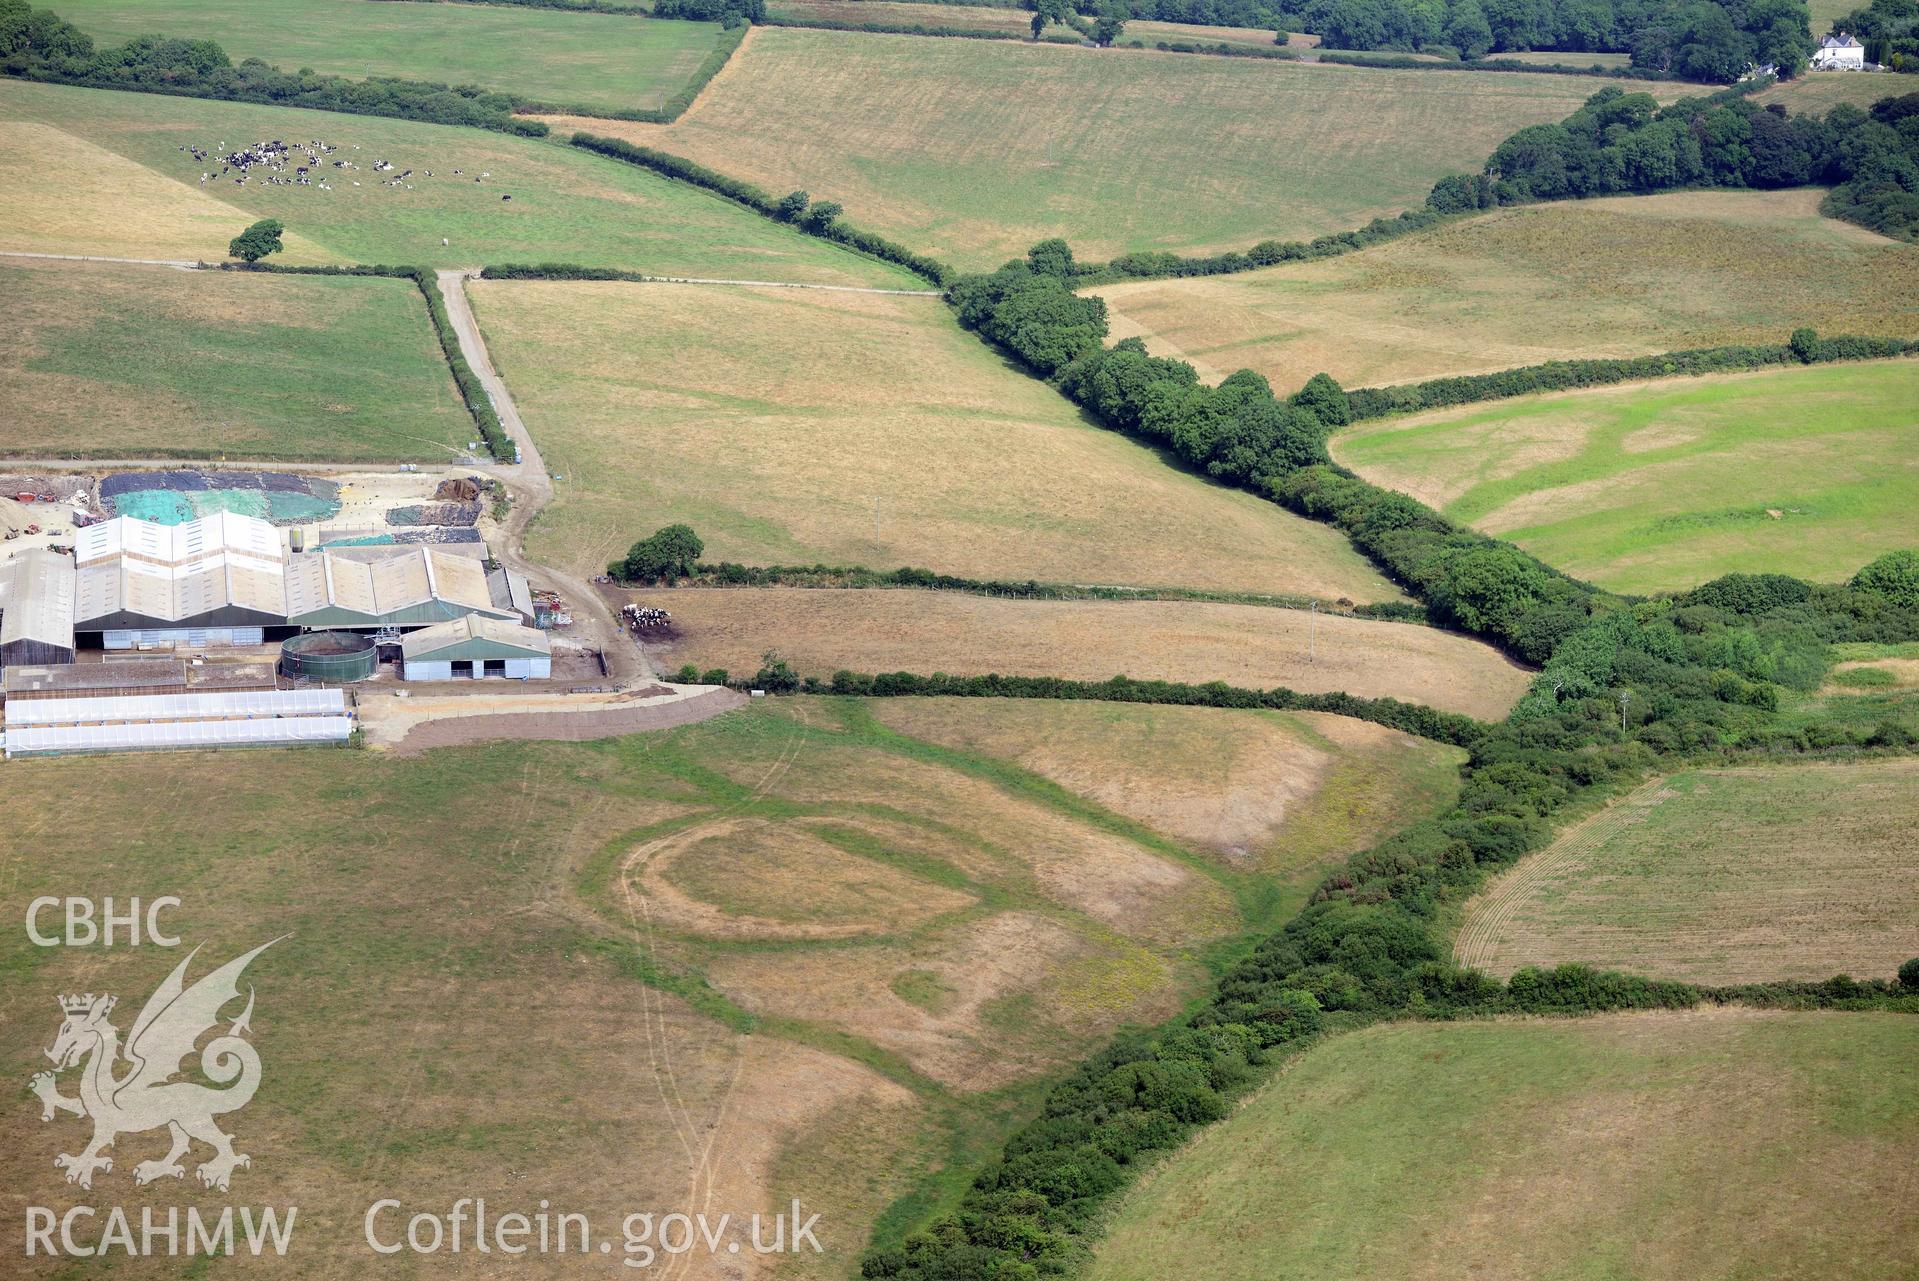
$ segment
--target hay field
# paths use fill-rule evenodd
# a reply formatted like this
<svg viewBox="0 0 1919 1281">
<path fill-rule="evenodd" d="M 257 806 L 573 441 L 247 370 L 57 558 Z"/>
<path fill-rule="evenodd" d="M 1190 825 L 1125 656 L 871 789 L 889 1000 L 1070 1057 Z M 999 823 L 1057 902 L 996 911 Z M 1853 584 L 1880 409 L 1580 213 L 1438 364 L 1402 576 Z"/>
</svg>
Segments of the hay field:
<svg viewBox="0 0 1919 1281">
<path fill-rule="evenodd" d="M 768 650 L 778 651 L 801 674 L 828 677 L 835 671 L 1037 675 L 1101 681 L 1117 675 L 1198 683 L 1217 680 L 1242 686 L 1400 698 L 1493 721 L 1503 716 L 1523 692 L 1530 675 L 1486 644 L 1438 629 L 1320 614 L 1317 626 L 1317 659 L 1308 662 L 1309 616 L 1305 611 L 1230 604 L 1175 602 L 1028 601 L 930 591 L 775 588 L 634 591 L 631 597 L 671 611 L 678 639 L 648 646 L 657 664 L 671 670 L 686 662 L 750 675 Z"/>
<path fill-rule="evenodd" d="M 1778 572 L 1836 582 L 1885 551 L 1912 546 L 1919 531 L 1919 459 L 1912 450 L 1915 404 L 1919 404 L 1919 362 L 1900 360 L 1793 368 L 1539 396 L 1363 424 L 1332 438 L 1333 456 L 1378 483 L 1408 492 L 1479 528 L 1512 539 L 1549 563 L 1616 591 L 1681 590 L 1731 571 Z"/>
<path fill-rule="evenodd" d="M 1315 713 L 1283 713 L 1118 704 L 933 698 L 872 700 L 872 713 L 884 726 L 943 745 L 1010 761 L 1187 845 L 1216 855 L 1229 867 L 1251 869 L 1303 891 L 1327 862 L 1362 850 L 1414 820 L 1442 810 L 1456 795 L 1462 751 L 1351 718 Z"/>
<path fill-rule="evenodd" d="M 1563 833 L 1551 847 L 1522 861 L 1469 903 L 1456 945 L 1459 961 L 1505 976 L 1521 966 L 1581 962 L 1665 978 L 1711 983 L 1827 978 L 1836 973 L 1885 978 L 1919 950 L 1919 864 L 1912 856 L 1911 832 L 1919 817 L 1919 761 L 1893 760 L 1843 765 L 1689 771 L 1657 780 Z"/>
<path fill-rule="evenodd" d="M 1030 38 L 1030 13 L 1017 8 L 901 2 L 894 0 L 775 0 L 766 7 L 770 18 L 777 22 L 831 22 L 897 24 L 1001 34 Z M 1051 26 L 1042 38 L 1051 42 L 1078 42 L 1081 37 L 1069 27 Z"/>
<path fill-rule="evenodd" d="M 106 47 L 143 35 L 216 40 L 235 62 L 255 57 L 290 71 L 303 67 L 354 78 L 394 77 L 456 85 L 474 84 L 534 101 L 615 111 L 658 108 L 687 82 L 717 41 L 720 25 L 517 7 L 415 3 L 372 4 L 362 0 L 63 0 L 57 11 Z"/>
<path fill-rule="evenodd" d="M 290 231 L 285 262 L 417 263 L 437 267 L 563 260 L 650 272 L 895 286 L 920 283 L 893 268 L 837 249 L 686 186 L 574 149 L 474 129 L 332 113 L 0 80 L 0 250 L 220 260 L 231 238 L 257 217 L 278 217 Z M 199 180 L 208 167 L 181 148 L 236 149 L 275 138 L 292 141 L 327 140 L 359 171 L 331 170 L 330 189 Z M 383 186 L 371 167 L 380 159 L 417 172 L 411 189 Z M 423 6 L 368 3 L 369 10 Z"/>
<path fill-rule="evenodd" d="M 192 973 L 286 933 L 249 971 L 264 1084 L 252 1104 L 226 1122 L 255 1160 L 232 1183 L 237 1202 L 300 1206 L 292 1263 L 301 1276 L 344 1276 L 364 1268 L 361 1215 L 381 1195 L 442 1212 L 459 1196 L 486 1195 L 495 1215 L 549 1198 L 610 1236 L 631 1210 L 765 1213 L 797 1196 L 823 1219 L 825 1255 L 803 1261 L 800 1276 L 844 1276 L 883 1208 L 903 1193 L 943 1196 L 942 1163 L 976 1159 L 1024 1115 L 1042 1081 L 1105 1041 L 1120 1022 L 1160 1020 L 1205 986 L 1200 951 L 1242 928 L 1260 901 L 1252 874 L 1234 871 L 1009 763 L 877 729 L 852 704 L 797 699 L 669 732 L 582 744 L 502 744 L 393 759 L 340 750 L 180 753 L 10 763 L 0 817 L 12 838 L 0 860 L 9 900 L 72 892 L 183 899 L 165 923 L 203 952 Z M 121 997 L 120 1030 L 182 954 L 151 948 L 36 949 L 17 926 L 0 939 L 0 1064 L 17 1084 L 29 1079 L 59 1023 L 58 993 L 109 991 Z M 0 1121 L 0 1210 L 99 1202 L 164 1206 L 199 1199 L 190 1183 L 133 1187 L 130 1167 L 162 1150 L 154 1136 L 124 1136 L 90 1193 L 68 1187 L 51 1159 L 80 1137 L 72 1117 L 46 1126 L 25 1093 Z M 754 1257 L 721 1255 L 675 1272 L 702 1281 L 761 1281 L 772 1269 Z M 472 1250 L 435 1261 L 450 1276 L 492 1275 Z M 528 1258 L 531 1275 L 578 1275 L 576 1257 Z M 177 1259 L 115 1269 L 137 1277 L 177 1277 Z M 51 1277 L 63 1263 L 35 1258 L 9 1275 Z"/>
<path fill-rule="evenodd" d="M 462 453 L 474 430 L 431 329 L 424 302 L 411 281 L 190 272 L 161 267 L 0 258 L 0 296 L 6 297 L 12 340 L 0 347 L 0 451 L 12 456 L 236 458 L 363 461 L 445 461 Z"/>
<path fill-rule="evenodd" d="M 1511 73 L 1412 75 L 1386 70 L 1001 42 L 759 28 L 684 117 L 671 126 L 561 120 L 554 125 L 623 137 L 689 157 L 781 193 L 797 187 L 844 204 L 851 220 L 965 267 L 991 267 L 1046 236 L 1065 236 L 1084 259 L 1149 248 L 1193 252 L 1346 229 L 1421 204 L 1434 181 L 1448 172 L 1476 169 L 1499 141 L 1520 127 L 1562 119 L 1603 83 L 1586 77 Z"/>
<path fill-rule="evenodd" d="M 1812 73 L 1767 87 L 1753 96 L 1753 101 L 1765 105 L 1782 102 L 1794 114 L 1802 113 L 1822 116 L 1834 106 L 1846 104 L 1867 108 L 1884 98 L 1904 96 L 1919 90 L 1919 76 L 1912 73 Z M 1826 28 L 1815 18 L 1813 30 L 1822 36 Z M 1846 7 L 1840 17 L 1859 6 L 1840 0 Z"/>
<path fill-rule="evenodd" d="M 1151 1173 L 1119 1209 L 1087 1275 L 1095 1281 L 1153 1281 L 1175 1275 L 1195 1281 L 1331 1281 L 1388 1276 L 1416 1281 L 1462 1281 L 1466 1278 L 1633 1278 L 1637 1281 L 1726 1281 L 1755 1277 L 1817 1277 L 1830 1281 L 1898 1281 L 1919 1265 L 1919 1211 L 1912 1196 L 1919 1151 L 1919 1020 L 1897 1015 L 1722 1010 L 1604 1015 L 1579 1020 L 1393 1024 L 1338 1037 L 1306 1053 L 1231 1118 L 1212 1127 Z"/>
<path fill-rule="evenodd" d="M 490 348 L 557 480 L 557 502 L 533 528 L 529 553 L 591 574 L 662 524 L 685 520 L 705 538 L 707 559 L 755 563 L 914 565 L 970 576 L 1287 591 L 1368 601 L 1397 595 L 1335 531 L 1169 467 L 1149 449 L 1081 420 L 1070 404 L 959 328 L 938 299 L 805 291 L 591 283 L 479 282 L 470 291 Z"/>
<path fill-rule="evenodd" d="M 1779 341 L 1804 324 L 1826 333 L 1919 336 L 1919 254 L 1868 231 L 1818 216 L 1819 190 L 1779 192 L 1690 192 L 1504 209 L 1337 258 L 1224 277 L 1125 283 L 1096 290 L 1108 302 L 1115 337 L 1143 336 L 1153 353 L 1186 359 L 1211 382 L 1243 366 L 1256 369 L 1284 392 L 1326 371 L 1350 388 L 1499 370 L 1558 359 L 1626 356 L 1719 345 Z M 1831 288 L 1831 270 L 1857 283 L 1849 289 Z"/>
</svg>

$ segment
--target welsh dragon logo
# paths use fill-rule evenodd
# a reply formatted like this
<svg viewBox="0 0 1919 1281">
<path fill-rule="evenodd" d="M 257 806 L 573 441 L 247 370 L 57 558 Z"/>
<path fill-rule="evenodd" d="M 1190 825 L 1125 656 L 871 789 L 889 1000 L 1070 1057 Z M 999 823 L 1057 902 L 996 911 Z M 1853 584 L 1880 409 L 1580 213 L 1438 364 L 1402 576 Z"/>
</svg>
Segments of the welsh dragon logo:
<svg viewBox="0 0 1919 1281">
<path fill-rule="evenodd" d="M 29 1084 L 42 1103 L 44 1122 L 62 1111 L 93 1119 L 93 1138 L 80 1154 L 56 1156 L 55 1165 L 67 1171 L 66 1181 L 90 1189 L 95 1171 L 112 1172 L 112 1158 L 101 1155 L 122 1134 L 167 1128 L 173 1146 L 161 1160 L 141 1161 L 132 1172 L 140 1186 L 162 1177 L 185 1178 L 181 1161 L 195 1139 L 215 1150 L 212 1158 L 196 1168 L 204 1186 L 226 1191 L 234 1168 L 251 1165 L 250 1157 L 233 1149 L 232 1136 L 222 1131 L 213 1118 L 245 1107 L 257 1090 L 261 1075 L 260 1056 L 247 1040 L 254 1001 L 250 986 L 245 1008 L 225 1033 L 209 1041 L 200 1053 L 200 1070 L 221 1089 L 174 1077 L 201 1037 L 218 1026 L 220 1009 L 239 997 L 238 981 L 246 966 L 277 939 L 261 945 L 187 986 L 185 976 L 197 948 L 173 970 L 144 1004 L 123 1046 L 118 1029 L 108 1019 L 117 1002 L 112 995 L 62 996 L 59 1003 L 65 1017 L 53 1046 L 45 1052 L 56 1068 L 36 1074 Z M 58 1093 L 56 1074 L 84 1061 L 77 1100 Z"/>
</svg>

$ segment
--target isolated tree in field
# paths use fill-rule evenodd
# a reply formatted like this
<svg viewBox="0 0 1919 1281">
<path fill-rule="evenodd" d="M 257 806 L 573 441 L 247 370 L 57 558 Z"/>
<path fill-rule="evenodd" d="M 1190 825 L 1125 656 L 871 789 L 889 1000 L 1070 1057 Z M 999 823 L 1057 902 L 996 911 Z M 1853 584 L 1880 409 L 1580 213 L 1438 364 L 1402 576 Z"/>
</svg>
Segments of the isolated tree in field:
<svg viewBox="0 0 1919 1281">
<path fill-rule="evenodd" d="M 609 576 L 625 581 L 653 582 L 663 580 L 672 581 L 691 572 L 704 550 L 703 542 L 691 527 L 683 524 L 665 526 L 647 538 L 633 544 L 624 558 L 607 566 Z"/>
<path fill-rule="evenodd" d="M 254 223 L 229 243 L 229 254 L 251 264 L 270 254 L 282 251 L 284 247 L 281 239 L 284 228 L 280 221 L 273 219 L 264 219 Z"/>
<path fill-rule="evenodd" d="M 1093 39 L 1100 47 L 1111 47 L 1123 32 L 1128 11 L 1123 5 L 1111 3 L 1102 5 L 1094 28 Z"/>
<path fill-rule="evenodd" d="M 781 198 L 775 209 L 776 216 L 783 222 L 798 222 L 805 214 L 810 202 L 809 194 L 802 190 L 796 190 Z"/>
</svg>

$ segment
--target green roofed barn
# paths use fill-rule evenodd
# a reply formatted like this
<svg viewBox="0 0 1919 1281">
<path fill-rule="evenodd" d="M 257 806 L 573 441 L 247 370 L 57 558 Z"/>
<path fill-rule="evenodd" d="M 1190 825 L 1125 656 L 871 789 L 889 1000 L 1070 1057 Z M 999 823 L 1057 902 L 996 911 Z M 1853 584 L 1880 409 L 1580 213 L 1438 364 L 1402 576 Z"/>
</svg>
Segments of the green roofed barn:
<svg viewBox="0 0 1919 1281">
<path fill-rule="evenodd" d="M 406 680 L 445 680 L 495 676 L 518 679 L 547 679 L 551 674 L 551 643 L 546 633 L 514 623 L 471 615 L 415 631 L 402 638 L 403 675 Z"/>
</svg>

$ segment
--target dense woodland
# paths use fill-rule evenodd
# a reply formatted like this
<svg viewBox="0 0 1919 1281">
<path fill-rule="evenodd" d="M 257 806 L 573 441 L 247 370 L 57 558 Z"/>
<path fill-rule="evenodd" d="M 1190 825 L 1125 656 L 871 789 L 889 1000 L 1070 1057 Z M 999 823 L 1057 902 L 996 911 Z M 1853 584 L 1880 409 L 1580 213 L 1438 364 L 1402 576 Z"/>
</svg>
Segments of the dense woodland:
<svg viewBox="0 0 1919 1281">
<path fill-rule="evenodd" d="M 1824 211 L 1886 235 L 1909 240 L 1919 237 L 1919 93 L 1881 100 L 1868 111 L 1844 104 L 1823 117 L 1791 116 L 1781 104 L 1758 107 L 1736 94 L 1685 100 L 1661 109 L 1651 96 L 1608 87 L 1561 123 L 1524 128 L 1497 147 L 1480 176 L 1441 179 L 1428 201 L 1433 208 L 1449 212 L 1536 201 L 1700 187 L 1781 188 L 1813 184 L 1834 186 Z"/>
<path fill-rule="evenodd" d="M 1447 53 L 1474 60 L 1491 54 L 1539 50 L 1576 53 L 1629 53 L 1634 68 L 1706 82 L 1731 83 L 1753 66 L 1771 65 L 1790 75 L 1805 67 L 1813 46 L 1805 0 L 1475 0 L 1316 0 L 1273 7 L 1246 0 L 1116 0 L 1124 16 L 1170 22 L 1265 27 L 1316 34 L 1329 49 Z M 1914 0 L 1889 0 L 1909 7 Z"/>
</svg>

